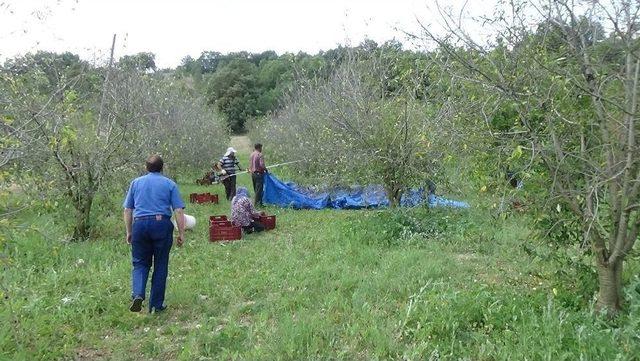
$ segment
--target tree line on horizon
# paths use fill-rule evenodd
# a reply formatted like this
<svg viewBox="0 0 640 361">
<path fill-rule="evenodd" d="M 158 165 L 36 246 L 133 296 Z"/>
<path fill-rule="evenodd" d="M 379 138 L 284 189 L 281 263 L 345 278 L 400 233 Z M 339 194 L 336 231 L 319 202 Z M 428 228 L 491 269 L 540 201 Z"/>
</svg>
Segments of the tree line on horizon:
<svg viewBox="0 0 640 361">
<path fill-rule="evenodd" d="M 395 73 L 389 81 L 389 87 L 400 87 L 402 72 L 417 67 L 427 59 L 427 55 L 418 51 L 404 49 L 402 43 L 396 40 L 390 40 L 380 44 L 368 38 L 356 46 L 342 46 L 312 54 L 303 52 L 279 54 L 272 50 L 255 53 L 244 51 L 225 53 L 214 51 L 203 51 L 197 59 L 187 55 L 176 68 L 157 68 L 154 55 L 151 51 L 121 56 L 116 62 L 119 68 L 134 72 L 160 75 L 168 79 L 178 81 L 182 88 L 194 97 L 200 97 L 215 111 L 224 118 L 230 130 L 235 133 L 241 133 L 247 131 L 252 120 L 274 113 L 282 106 L 284 97 L 291 93 L 297 82 L 310 80 L 317 81 L 328 79 L 341 64 L 355 55 L 398 57 L 403 59 L 402 66 L 391 70 Z M 58 54 L 46 51 L 38 51 L 37 53 L 5 60 L 5 68 L 19 69 L 28 66 L 24 59 L 31 57 L 36 61 L 42 62 L 49 58 L 56 58 L 67 66 L 82 61 L 78 55 L 68 52 Z"/>
<path fill-rule="evenodd" d="M 302 52 L 278 54 L 272 50 L 256 53 L 242 51 L 225 54 L 215 51 L 204 51 L 197 59 L 187 55 L 174 71 L 175 77 L 184 81 L 185 85 L 195 94 L 203 96 L 208 104 L 225 117 L 232 132 L 243 132 L 247 130 L 247 125 L 252 119 L 259 118 L 276 111 L 281 107 L 284 98 L 293 88 L 296 82 L 302 80 L 326 80 L 341 63 L 354 53 L 393 53 L 405 58 L 409 67 L 412 60 L 425 57 L 416 51 L 404 50 L 400 42 L 392 40 L 379 44 L 372 40 L 366 40 L 354 47 L 340 46 L 313 55 Z"/>
</svg>

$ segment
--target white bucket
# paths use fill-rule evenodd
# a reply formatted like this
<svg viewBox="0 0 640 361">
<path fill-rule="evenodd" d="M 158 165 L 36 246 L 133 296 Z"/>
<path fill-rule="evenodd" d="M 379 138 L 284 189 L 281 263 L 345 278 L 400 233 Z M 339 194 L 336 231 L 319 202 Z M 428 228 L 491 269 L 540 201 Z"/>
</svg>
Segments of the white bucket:
<svg viewBox="0 0 640 361">
<path fill-rule="evenodd" d="M 196 224 L 196 220 L 195 217 L 190 215 L 184 214 L 185 222 L 185 229 L 192 229 L 194 228 Z"/>
<path fill-rule="evenodd" d="M 184 214 L 185 225 L 185 229 L 192 229 L 195 227 L 196 223 L 196 221 L 195 217 L 190 215 Z M 174 224 L 174 228 L 177 230 L 178 228 L 175 219 L 172 219 L 172 223 Z"/>
</svg>

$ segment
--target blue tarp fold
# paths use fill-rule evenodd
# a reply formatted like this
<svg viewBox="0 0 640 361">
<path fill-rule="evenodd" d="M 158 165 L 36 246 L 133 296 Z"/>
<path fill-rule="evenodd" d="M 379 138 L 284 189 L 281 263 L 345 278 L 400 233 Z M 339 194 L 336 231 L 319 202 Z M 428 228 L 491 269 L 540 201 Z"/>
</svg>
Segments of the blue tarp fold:
<svg viewBox="0 0 640 361">
<path fill-rule="evenodd" d="M 387 207 L 389 203 L 384 188 L 380 185 L 371 185 L 363 187 L 337 188 L 326 191 L 321 191 L 310 188 L 306 188 L 290 182 L 286 183 L 271 174 L 267 173 L 264 178 L 264 186 L 263 203 L 298 209 L 322 209 L 326 208 L 343 209 L 353 209 Z M 469 208 L 469 204 L 465 202 L 446 199 L 427 192 L 424 188 L 415 188 L 405 192 L 401 200 L 401 206 L 408 207 L 413 207 L 425 204 L 431 207 Z"/>
</svg>

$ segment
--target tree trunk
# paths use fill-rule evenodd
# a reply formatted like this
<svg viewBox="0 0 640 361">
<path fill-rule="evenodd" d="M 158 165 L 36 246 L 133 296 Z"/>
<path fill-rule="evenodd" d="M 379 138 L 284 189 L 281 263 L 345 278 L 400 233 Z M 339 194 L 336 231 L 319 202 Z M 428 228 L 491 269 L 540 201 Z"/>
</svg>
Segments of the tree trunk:
<svg viewBox="0 0 640 361">
<path fill-rule="evenodd" d="M 596 307 L 597 310 L 605 312 L 610 316 L 616 316 L 621 309 L 622 297 L 622 278 L 623 260 L 619 259 L 615 264 L 607 265 L 598 262 L 597 268 L 599 281 L 599 289 Z"/>
<path fill-rule="evenodd" d="M 399 206 L 402 195 L 402 191 L 397 187 L 391 186 L 390 187 L 386 187 L 387 197 L 389 201 L 389 204 L 391 208 L 395 208 Z"/>
<path fill-rule="evenodd" d="M 76 208 L 76 222 L 74 228 L 73 236 L 73 240 L 78 241 L 85 240 L 89 238 L 90 234 L 90 223 L 91 211 L 93 200 L 93 195 L 86 195 L 86 199 L 81 204 L 81 206 Z"/>
</svg>

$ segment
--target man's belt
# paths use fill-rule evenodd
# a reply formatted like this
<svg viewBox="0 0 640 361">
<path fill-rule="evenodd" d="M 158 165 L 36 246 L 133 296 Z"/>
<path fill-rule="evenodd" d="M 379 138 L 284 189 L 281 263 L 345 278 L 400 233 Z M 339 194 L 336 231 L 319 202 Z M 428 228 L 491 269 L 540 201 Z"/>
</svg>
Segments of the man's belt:
<svg viewBox="0 0 640 361">
<path fill-rule="evenodd" d="M 165 219 L 170 219 L 170 216 L 163 215 L 157 214 L 159 215 L 152 215 L 146 216 L 134 217 L 134 220 L 155 220 L 159 221 Z"/>
</svg>

